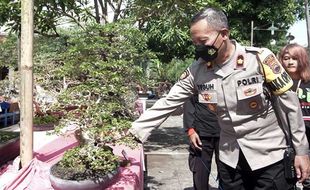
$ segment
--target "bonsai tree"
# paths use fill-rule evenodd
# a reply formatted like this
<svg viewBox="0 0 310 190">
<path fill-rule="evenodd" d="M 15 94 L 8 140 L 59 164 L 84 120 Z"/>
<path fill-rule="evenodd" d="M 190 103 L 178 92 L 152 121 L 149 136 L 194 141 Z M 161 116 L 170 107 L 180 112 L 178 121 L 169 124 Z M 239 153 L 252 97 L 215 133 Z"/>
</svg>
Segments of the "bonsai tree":
<svg viewBox="0 0 310 190">
<path fill-rule="evenodd" d="M 103 25 L 91 24 L 87 26 L 85 30 L 74 29 L 66 33 L 65 49 L 60 52 L 52 59 L 47 59 L 49 63 L 38 62 L 38 70 L 36 74 L 37 81 L 45 88 L 53 90 L 58 92 L 57 101 L 49 108 L 51 112 L 64 111 L 64 115 L 59 121 L 56 131 L 60 133 L 62 128 L 74 123 L 78 128 L 75 133 L 76 136 L 79 141 L 79 146 L 66 152 L 63 158 L 57 165 L 57 169 L 53 170 L 54 175 L 58 175 L 67 179 L 92 179 L 115 170 L 119 166 L 117 157 L 113 154 L 112 150 L 109 146 L 120 143 L 135 147 L 136 143 L 132 136 L 126 136 L 125 132 L 129 129 L 134 118 L 133 111 L 133 106 L 136 95 L 134 91 L 136 85 L 140 80 L 142 75 L 142 71 L 139 65 L 155 56 L 152 53 L 146 50 L 146 37 L 137 29 L 133 25 L 130 21 L 124 20 L 119 22 Z M 69 111 L 65 109 L 69 106 L 73 106 L 76 108 Z M 49 80 L 43 80 L 47 72 Z M 66 170 L 68 175 L 63 175 Z M 46 66 L 52 63 L 52 67 Z M 39 65 L 44 63 L 45 67 Z M 63 83 L 63 87 L 58 85 Z"/>
</svg>

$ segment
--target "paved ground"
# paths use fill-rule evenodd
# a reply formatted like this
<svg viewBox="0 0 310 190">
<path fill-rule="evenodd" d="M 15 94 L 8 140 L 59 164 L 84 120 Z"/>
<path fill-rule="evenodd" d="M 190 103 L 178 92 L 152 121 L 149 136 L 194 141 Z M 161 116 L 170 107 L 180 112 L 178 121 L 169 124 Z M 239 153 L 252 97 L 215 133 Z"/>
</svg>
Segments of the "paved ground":
<svg viewBox="0 0 310 190">
<path fill-rule="evenodd" d="M 171 116 L 157 129 L 153 130 L 151 135 L 145 144 L 144 143 L 146 166 L 144 190 L 193 190 L 192 175 L 188 167 L 188 153 L 187 149 L 188 145 L 188 140 L 183 131 L 183 121 L 182 115 L 177 116 Z M 217 181 L 215 181 L 217 174 L 216 166 L 213 159 L 211 175 L 209 183 L 210 185 L 210 190 L 218 190 L 218 186 Z M 297 189 L 302 190 L 302 185 L 297 182 Z"/>
<path fill-rule="evenodd" d="M 148 139 L 144 146 L 145 150 L 146 165 L 145 182 L 145 190 L 193 190 L 192 175 L 188 167 L 188 140 L 187 136 L 183 133 L 183 120 L 182 115 L 178 116 L 171 116 L 157 129 L 153 130 L 151 135 Z M 211 190 L 216 190 L 217 184 L 213 179 L 210 179 Z M 215 176 L 217 175 L 216 166 L 213 163 L 212 171 L 212 175 Z"/>
</svg>

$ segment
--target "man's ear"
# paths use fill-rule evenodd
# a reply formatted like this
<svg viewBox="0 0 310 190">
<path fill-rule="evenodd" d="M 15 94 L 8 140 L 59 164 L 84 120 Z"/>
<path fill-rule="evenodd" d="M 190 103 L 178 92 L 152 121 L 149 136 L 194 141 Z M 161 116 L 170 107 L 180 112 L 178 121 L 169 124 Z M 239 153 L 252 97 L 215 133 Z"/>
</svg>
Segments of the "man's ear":
<svg viewBox="0 0 310 190">
<path fill-rule="evenodd" d="M 220 31 L 220 35 L 222 36 L 223 40 L 227 40 L 229 37 L 229 30 L 225 28 Z"/>
</svg>

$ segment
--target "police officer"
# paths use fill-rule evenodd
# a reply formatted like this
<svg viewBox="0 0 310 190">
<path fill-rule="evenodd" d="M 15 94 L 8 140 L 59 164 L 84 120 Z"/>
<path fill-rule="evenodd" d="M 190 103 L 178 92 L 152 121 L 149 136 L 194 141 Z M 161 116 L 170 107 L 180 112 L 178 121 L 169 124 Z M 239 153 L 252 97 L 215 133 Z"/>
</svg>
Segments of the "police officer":
<svg viewBox="0 0 310 190">
<path fill-rule="evenodd" d="M 183 125 L 188 135 L 190 142 L 189 153 L 189 167 L 193 174 L 193 182 L 195 190 L 209 190 L 209 176 L 210 176 L 213 153 L 215 153 L 215 159 L 217 166 L 219 161 L 219 136 L 220 130 L 215 113 L 215 107 L 202 103 L 198 102 L 198 96 L 196 95 L 184 104 Z"/>
<path fill-rule="evenodd" d="M 172 88 L 166 98 L 158 100 L 152 108 L 147 111 L 131 125 L 130 132 L 144 142 L 154 127 L 158 126 L 175 110 L 194 94 L 198 94 L 199 102 L 216 105 L 216 114 L 221 128 L 219 145 L 220 157 L 220 171 L 221 184 L 223 189 L 249 190 L 254 189 L 273 189 L 284 190 L 293 188 L 295 182 L 285 179 L 284 172 L 283 155 L 287 146 L 284 134 L 277 119 L 275 111 L 263 87 L 265 82 L 277 103 L 275 109 L 286 113 L 292 136 L 292 141 L 296 154 L 294 162 L 298 180 L 302 183 L 309 175 L 308 142 L 305 135 L 305 128 L 297 96 L 291 91 L 292 81 L 272 52 L 265 48 L 244 47 L 235 41 L 229 39 L 229 30 L 227 18 L 223 12 L 214 8 L 206 8 L 193 17 L 190 28 L 192 40 L 196 48 L 196 53 L 200 58 L 196 61 L 181 75 L 180 79 Z"/>
</svg>

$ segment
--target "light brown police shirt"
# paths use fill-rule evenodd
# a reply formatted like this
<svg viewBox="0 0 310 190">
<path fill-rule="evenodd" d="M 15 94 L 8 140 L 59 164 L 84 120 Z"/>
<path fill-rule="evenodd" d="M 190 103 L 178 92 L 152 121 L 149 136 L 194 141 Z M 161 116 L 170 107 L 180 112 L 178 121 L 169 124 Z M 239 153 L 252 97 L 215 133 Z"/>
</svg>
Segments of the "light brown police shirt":
<svg viewBox="0 0 310 190">
<path fill-rule="evenodd" d="M 224 63 L 215 65 L 207 63 L 200 59 L 192 64 L 181 76 L 179 81 L 174 85 L 167 96 L 157 101 L 154 106 L 141 115 L 132 125 L 130 132 L 144 142 L 150 134 L 151 130 L 158 126 L 175 110 L 184 103 L 193 94 L 198 94 L 200 102 L 206 104 L 216 112 L 221 130 L 219 147 L 220 151 L 220 160 L 231 167 L 235 168 L 238 162 L 240 149 L 242 151 L 252 170 L 260 169 L 283 159 L 283 154 L 286 147 L 286 142 L 284 134 L 280 127 L 271 103 L 263 92 L 264 90 L 263 85 L 265 78 L 268 85 L 268 89 L 276 96 L 276 106 L 282 116 L 287 112 L 290 124 L 293 142 L 297 155 L 306 155 L 308 152 L 308 143 L 305 134 L 305 128 L 299 104 L 298 99 L 295 93 L 289 90 L 292 85 L 292 81 L 281 65 L 270 50 L 263 48 L 243 47 L 236 42 L 232 41 L 236 47 L 233 55 Z M 288 123 L 284 121 L 285 129 Z"/>
</svg>

